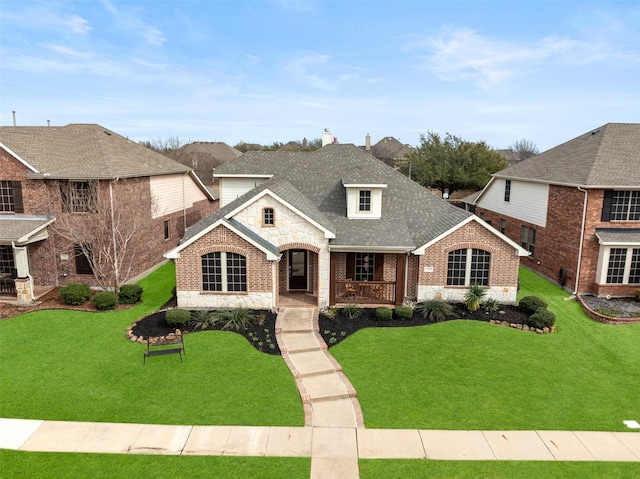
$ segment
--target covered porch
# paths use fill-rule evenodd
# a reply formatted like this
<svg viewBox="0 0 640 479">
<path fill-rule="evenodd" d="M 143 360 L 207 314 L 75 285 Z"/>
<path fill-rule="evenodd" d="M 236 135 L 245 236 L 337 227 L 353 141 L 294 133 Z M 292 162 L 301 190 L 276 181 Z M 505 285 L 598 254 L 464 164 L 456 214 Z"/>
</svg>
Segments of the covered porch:
<svg viewBox="0 0 640 479">
<path fill-rule="evenodd" d="M 407 253 L 361 252 L 332 252 L 330 264 L 330 304 L 386 305 L 402 305 L 406 295 L 406 281 L 408 258 Z"/>
</svg>

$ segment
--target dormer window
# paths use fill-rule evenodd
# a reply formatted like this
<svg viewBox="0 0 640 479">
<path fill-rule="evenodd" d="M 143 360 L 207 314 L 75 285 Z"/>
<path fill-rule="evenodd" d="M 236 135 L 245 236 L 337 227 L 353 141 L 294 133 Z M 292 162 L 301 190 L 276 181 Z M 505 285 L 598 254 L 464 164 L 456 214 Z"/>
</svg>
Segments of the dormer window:
<svg viewBox="0 0 640 479">
<path fill-rule="evenodd" d="M 272 208 L 264 208 L 263 211 L 263 226 L 274 226 L 275 224 L 275 216 L 274 209 Z"/>
<path fill-rule="evenodd" d="M 382 202 L 383 192 L 388 186 L 381 181 L 369 178 L 357 178 L 349 181 L 345 178 L 342 179 L 346 191 L 347 213 L 347 217 L 351 219 L 379 219 L 382 215 Z M 361 171 L 356 176 L 362 176 Z"/>
<path fill-rule="evenodd" d="M 359 212 L 367 212 L 371 211 L 371 190 L 359 190 Z"/>
</svg>

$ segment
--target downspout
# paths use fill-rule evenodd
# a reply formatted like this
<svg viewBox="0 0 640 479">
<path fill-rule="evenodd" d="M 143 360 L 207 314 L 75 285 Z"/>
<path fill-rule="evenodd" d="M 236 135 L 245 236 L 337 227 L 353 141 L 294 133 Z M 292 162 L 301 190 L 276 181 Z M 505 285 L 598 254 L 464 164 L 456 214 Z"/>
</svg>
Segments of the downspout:
<svg viewBox="0 0 640 479">
<path fill-rule="evenodd" d="M 586 216 L 588 197 L 588 190 L 581 188 L 583 187 L 577 186 L 578 190 L 585 193 L 584 200 L 582 222 L 581 229 L 579 250 L 577 266 L 576 273 L 576 279 L 574 285 L 574 290 L 573 295 L 577 297 L 578 291 L 579 281 L 581 265 L 581 261 L 583 248 L 584 232 L 585 232 Z"/>
<path fill-rule="evenodd" d="M 111 227 L 112 229 L 112 238 L 114 253 L 114 270 L 115 278 L 114 291 L 115 293 L 116 286 L 119 282 L 119 276 L 118 261 L 117 248 L 115 228 L 114 207 L 113 203 L 113 199 L 112 184 L 120 179 L 116 177 L 114 180 L 110 180 L 109 184 L 110 204 Z"/>
</svg>

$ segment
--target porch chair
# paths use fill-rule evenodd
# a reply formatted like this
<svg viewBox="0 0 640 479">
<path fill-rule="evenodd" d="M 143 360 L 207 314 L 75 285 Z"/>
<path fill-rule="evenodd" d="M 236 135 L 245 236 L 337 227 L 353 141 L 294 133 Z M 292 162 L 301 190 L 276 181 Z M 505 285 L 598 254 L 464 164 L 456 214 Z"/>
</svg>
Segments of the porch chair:
<svg viewBox="0 0 640 479">
<path fill-rule="evenodd" d="M 349 298 L 353 298 L 357 296 L 357 290 L 356 285 L 354 285 L 351 281 L 351 279 L 347 279 L 347 282 L 345 283 L 346 297 Z"/>
</svg>

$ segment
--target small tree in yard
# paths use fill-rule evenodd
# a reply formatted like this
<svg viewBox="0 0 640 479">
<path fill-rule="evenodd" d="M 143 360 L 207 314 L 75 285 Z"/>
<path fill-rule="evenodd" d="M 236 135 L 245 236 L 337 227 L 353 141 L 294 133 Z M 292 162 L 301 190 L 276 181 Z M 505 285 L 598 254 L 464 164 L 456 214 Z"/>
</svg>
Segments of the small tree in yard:
<svg viewBox="0 0 640 479">
<path fill-rule="evenodd" d="M 518 162 L 526 159 L 536 155 L 539 153 L 537 146 L 530 140 L 522 139 L 522 140 L 515 141 L 512 145 L 508 146 L 513 152 Z"/>
<path fill-rule="evenodd" d="M 152 214 L 154 206 L 153 198 L 141 196 L 140 182 L 135 179 L 104 181 L 91 180 L 86 182 L 60 181 L 60 194 L 62 202 L 62 213 L 58 214 L 52 228 L 59 238 L 63 238 L 68 244 L 68 249 L 77 255 L 82 254 L 87 258 L 98 284 L 105 289 L 111 289 L 117 293 L 121 285 L 131 278 L 134 268 L 147 248 L 147 240 L 153 232 Z"/>
</svg>

